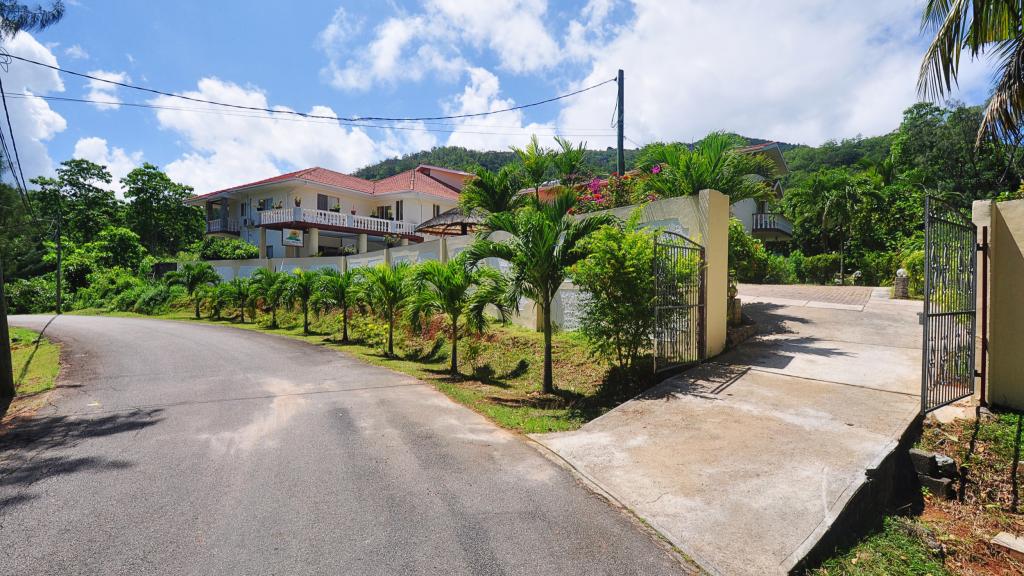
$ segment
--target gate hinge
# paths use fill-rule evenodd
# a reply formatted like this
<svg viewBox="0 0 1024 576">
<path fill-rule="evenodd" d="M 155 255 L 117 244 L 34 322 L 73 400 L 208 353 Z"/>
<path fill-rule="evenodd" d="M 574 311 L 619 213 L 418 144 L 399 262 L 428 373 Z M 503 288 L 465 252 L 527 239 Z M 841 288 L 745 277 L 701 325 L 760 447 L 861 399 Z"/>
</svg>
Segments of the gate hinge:
<svg viewBox="0 0 1024 576">
<path fill-rule="evenodd" d="M 987 254 L 989 245 L 987 244 L 989 243 L 977 243 L 976 246 L 976 251 L 982 253 Z"/>
</svg>

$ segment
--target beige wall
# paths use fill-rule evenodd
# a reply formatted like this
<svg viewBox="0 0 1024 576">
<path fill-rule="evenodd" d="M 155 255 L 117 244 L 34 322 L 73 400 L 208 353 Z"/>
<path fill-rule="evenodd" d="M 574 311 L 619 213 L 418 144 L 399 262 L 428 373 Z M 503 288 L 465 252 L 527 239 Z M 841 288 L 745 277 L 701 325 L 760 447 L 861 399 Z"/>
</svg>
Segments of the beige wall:
<svg viewBox="0 0 1024 576">
<path fill-rule="evenodd" d="M 988 398 L 991 403 L 1024 411 L 1024 200 L 996 203 L 991 206 L 991 218 L 989 226 L 990 246 L 989 359 Z"/>
</svg>

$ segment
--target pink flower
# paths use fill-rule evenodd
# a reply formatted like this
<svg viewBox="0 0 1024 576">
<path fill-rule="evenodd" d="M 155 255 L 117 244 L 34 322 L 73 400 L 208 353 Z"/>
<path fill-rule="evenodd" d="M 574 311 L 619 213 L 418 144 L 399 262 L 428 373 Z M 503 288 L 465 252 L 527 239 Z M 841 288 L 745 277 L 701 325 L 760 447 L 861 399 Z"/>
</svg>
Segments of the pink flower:
<svg viewBox="0 0 1024 576">
<path fill-rule="evenodd" d="M 601 187 L 601 180 L 598 178 L 594 178 L 588 183 L 588 187 L 591 192 L 598 192 Z"/>
<path fill-rule="evenodd" d="M 655 164 L 651 169 L 651 173 L 654 174 L 659 174 L 662 170 L 660 165 L 659 164 Z"/>
</svg>

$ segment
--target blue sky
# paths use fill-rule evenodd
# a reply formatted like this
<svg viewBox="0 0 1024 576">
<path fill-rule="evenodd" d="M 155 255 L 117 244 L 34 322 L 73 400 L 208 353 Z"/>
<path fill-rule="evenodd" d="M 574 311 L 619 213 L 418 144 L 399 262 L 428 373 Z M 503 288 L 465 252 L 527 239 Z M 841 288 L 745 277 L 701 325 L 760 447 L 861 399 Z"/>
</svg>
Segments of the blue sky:
<svg viewBox="0 0 1024 576">
<path fill-rule="evenodd" d="M 8 51 L 70 69 L 209 99 L 327 114 L 413 116 L 486 111 L 546 98 L 611 78 L 619 67 L 626 69 L 626 135 L 637 144 L 660 140 L 692 140 L 718 128 L 776 140 L 817 144 L 826 139 L 885 133 L 898 125 L 901 110 L 915 101 L 914 83 L 925 41 L 917 31 L 920 0 L 868 0 L 856 3 L 803 0 L 771 4 L 748 1 L 577 0 L 560 2 L 539 0 L 360 2 L 302 2 L 300 6 L 258 0 L 205 2 L 125 2 L 81 0 L 69 2 L 64 20 L 47 30 L 7 41 Z M 59 162 L 75 155 L 108 164 L 117 178 L 145 160 L 162 166 L 170 175 L 202 192 L 313 165 L 348 171 L 384 158 L 446 143 L 483 149 L 505 149 L 537 133 L 547 141 L 558 132 L 597 147 L 609 146 L 615 87 L 611 84 L 571 99 L 522 112 L 461 121 L 452 125 L 414 124 L 391 130 L 343 127 L 335 123 L 286 121 L 196 110 L 197 105 L 106 86 L 15 62 L 4 78 L 6 91 L 105 100 L 104 105 L 9 99 L 27 177 L 51 173 Z M 983 99 L 988 83 L 985 65 L 964 68 L 961 98 L 971 103 Z M 152 103 L 192 109 L 158 111 L 118 106 L 119 102 Z"/>
</svg>

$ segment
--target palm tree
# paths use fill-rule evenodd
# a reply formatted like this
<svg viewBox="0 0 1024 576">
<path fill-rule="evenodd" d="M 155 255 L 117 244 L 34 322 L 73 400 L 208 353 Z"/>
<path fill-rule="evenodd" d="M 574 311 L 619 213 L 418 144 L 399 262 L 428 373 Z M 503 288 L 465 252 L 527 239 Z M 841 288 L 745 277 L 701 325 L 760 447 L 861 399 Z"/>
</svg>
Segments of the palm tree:
<svg viewBox="0 0 1024 576">
<path fill-rule="evenodd" d="M 743 142 L 736 136 L 720 132 L 715 132 L 708 135 L 691 149 L 684 144 L 653 144 L 645 147 L 638 157 L 637 166 L 647 172 L 661 172 L 649 181 L 663 198 L 695 194 L 705 189 L 714 189 L 728 196 L 732 204 L 748 198 L 771 199 L 773 190 L 767 181 L 775 177 L 775 164 L 765 155 L 744 153 L 738 150 Z"/>
<path fill-rule="evenodd" d="M 551 301 L 567 275 L 568 269 L 587 255 L 581 247 L 582 241 L 599 228 L 617 222 L 610 214 L 596 214 L 584 219 L 576 219 L 568 213 L 577 201 L 576 193 L 570 189 L 559 193 L 551 203 L 535 202 L 516 212 L 490 214 L 484 222 L 485 233 L 466 249 L 467 261 L 472 265 L 488 258 L 496 258 L 507 261 L 512 267 L 509 289 L 509 302 L 518 302 L 521 296 L 526 296 L 538 304 L 543 317 L 544 347 L 544 365 L 543 388 L 544 392 L 553 392 Z M 491 232 L 506 232 L 510 237 L 500 241 L 490 239 Z"/>
<path fill-rule="evenodd" d="M 288 278 L 285 293 L 285 298 L 289 305 L 294 305 L 297 301 L 300 305 L 303 316 L 303 333 L 306 335 L 310 334 L 309 327 L 309 311 L 310 303 L 316 294 L 319 281 L 321 274 L 317 271 L 308 271 L 297 267 Z"/>
<path fill-rule="evenodd" d="M 167 284 L 176 284 L 184 286 L 189 297 L 194 302 L 194 315 L 196 319 L 200 319 L 200 310 L 201 298 L 198 293 L 204 286 L 218 284 L 221 279 L 212 266 L 208 262 L 198 261 L 184 261 L 180 265 L 178 270 L 168 273 L 165 277 Z"/>
<path fill-rule="evenodd" d="M 237 277 L 227 283 L 227 294 L 230 299 L 231 303 L 237 307 L 239 314 L 239 323 L 245 323 L 245 310 L 253 306 L 253 282 L 247 278 Z"/>
<path fill-rule="evenodd" d="M 342 318 L 342 342 L 348 343 L 348 310 L 357 303 L 358 293 L 355 271 L 351 270 L 342 273 L 332 268 L 328 268 L 321 271 L 320 285 L 318 295 L 319 301 L 326 309 L 340 309 Z"/>
<path fill-rule="evenodd" d="M 555 140 L 560 148 L 551 157 L 551 162 L 561 185 L 569 187 L 574 187 L 584 182 L 587 177 L 586 159 L 587 153 L 585 141 L 575 145 L 567 139 L 555 136 Z"/>
<path fill-rule="evenodd" d="M 409 303 L 413 292 L 413 287 L 410 281 L 413 270 L 408 263 L 403 262 L 392 266 L 381 264 L 377 266 L 359 269 L 363 280 L 361 292 L 364 300 L 371 310 L 388 322 L 387 355 L 394 356 L 393 340 L 394 328 L 398 316 L 406 307 Z"/>
<path fill-rule="evenodd" d="M 493 306 L 503 321 L 507 320 L 510 308 L 507 299 L 508 288 L 507 282 L 500 272 L 492 268 L 469 266 L 465 257 L 461 255 L 447 262 L 427 261 L 416 267 L 412 280 L 415 287 L 415 295 L 410 306 L 410 315 L 414 326 L 418 326 L 424 316 L 439 313 L 447 317 L 451 342 L 450 371 L 453 376 L 458 374 L 458 340 L 460 336 L 459 322 L 463 320 L 467 328 L 482 332 L 488 322 L 484 312 L 488 305 Z"/>
<path fill-rule="evenodd" d="M 278 307 L 284 303 L 287 289 L 287 275 L 283 273 L 264 268 L 260 268 L 253 273 L 252 277 L 254 297 L 257 303 L 262 309 L 264 313 L 269 312 L 271 316 L 270 329 L 278 328 L 276 314 Z"/>
<path fill-rule="evenodd" d="M 520 194 L 523 184 L 523 179 L 518 166 L 514 164 L 507 164 L 495 173 L 479 166 L 474 171 L 476 178 L 467 183 L 460 195 L 460 204 L 464 212 L 475 210 L 482 210 L 488 212 L 503 212 L 515 210 L 523 205 L 526 197 Z"/>
<path fill-rule="evenodd" d="M 921 97 L 940 100 L 949 95 L 957 84 L 961 53 L 966 52 L 972 60 L 989 53 L 997 64 L 997 80 L 977 134 L 978 143 L 987 135 L 997 139 L 1020 136 L 1024 114 L 1024 69 L 1021 64 L 1024 60 L 1024 13 L 1019 2 L 1004 0 L 929 0 L 923 10 L 922 31 L 934 31 L 934 36 L 921 64 L 918 82 L 918 91 Z"/>
<path fill-rule="evenodd" d="M 545 181 L 548 170 L 551 165 L 551 151 L 540 146 L 537 136 L 532 134 L 529 144 L 524 148 L 510 147 L 516 155 L 527 184 L 535 190 L 535 199 L 539 200 L 539 188 Z"/>
<path fill-rule="evenodd" d="M 231 302 L 230 286 L 227 284 L 218 284 L 214 285 L 207 285 L 198 291 L 199 297 L 209 306 L 211 313 L 211 317 L 216 320 L 220 320 L 224 308 L 228 306 Z"/>
</svg>

